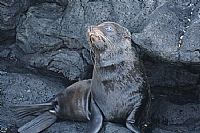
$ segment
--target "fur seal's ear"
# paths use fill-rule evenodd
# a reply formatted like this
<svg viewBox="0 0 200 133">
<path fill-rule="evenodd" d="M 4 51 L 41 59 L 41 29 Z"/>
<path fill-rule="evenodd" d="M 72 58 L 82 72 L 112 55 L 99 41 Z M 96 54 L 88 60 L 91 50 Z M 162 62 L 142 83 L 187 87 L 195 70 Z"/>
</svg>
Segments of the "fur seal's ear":
<svg viewBox="0 0 200 133">
<path fill-rule="evenodd" d="M 123 27 L 120 25 L 116 23 L 112 23 L 116 26 L 114 27 L 117 27 L 118 33 L 121 33 L 122 37 L 126 39 L 131 40 L 131 34 L 127 28 Z"/>
</svg>

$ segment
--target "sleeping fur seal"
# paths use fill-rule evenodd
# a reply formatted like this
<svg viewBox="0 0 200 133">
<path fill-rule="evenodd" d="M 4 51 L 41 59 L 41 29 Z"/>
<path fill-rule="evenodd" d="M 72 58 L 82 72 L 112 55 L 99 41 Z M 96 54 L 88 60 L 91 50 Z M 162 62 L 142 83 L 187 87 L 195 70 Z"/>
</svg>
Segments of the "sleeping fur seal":
<svg viewBox="0 0 200 133">
<path fill-rule="evenodd" d="M 127 128 L 136 133 L 140 133 L 140 127 L 147 117 L 148 110 L 150 104 L 149 89 L 145 81 L 141 70 L 141 66 L 135 50 L 131 44 L 131 35 L 129 31 L 125 28 L 116 23 L 112 22 L 105 22 L 97 26 L 91 26 L 88 30 L 87 38 L 90 44 L 91 50 L 95 54 L 94 60 L 94 64 L 93 75 L 91 83 L 91 90 L 93 97 L 94 101 L 97 105 L 102 113 L 105 121 L 118 122 L 122 123 L 126 123 Z M 90 127 L 96 127 L 94 125 Z"/>
<path fill-rule="evenodd" d="M 97 26 L 92 26 L 88 28 L 87 36 L 91 51 L 94 53 L 94 63 L 93 76 L 91 80 L 86 80 L 80 81 L 70 86 L 60 93 L 49 103 L 30 105 L 18 106 L 17 112 L 22 117 L 40 112 L 41 114 L 30 122 L 26 124 L 17 130 L 21 133 L 37 133 L 43 130 L 55 122 L 57 118 L 81 121 L 88 121 L 87 133 L 95 133 L 99 132 L 102 126 L 103 120 L 106 121 L 122 123 L 126 124 L 127 128 L 136 133 L 142 132 L 142 126 L 148 121 L 148 113 L 150 102 L 149 89 L 143 77 L 140 64 L 134 48 L 131 45 L 131 34 L 127 29 L 113 22 L 105 22 Z"/>
</svg>

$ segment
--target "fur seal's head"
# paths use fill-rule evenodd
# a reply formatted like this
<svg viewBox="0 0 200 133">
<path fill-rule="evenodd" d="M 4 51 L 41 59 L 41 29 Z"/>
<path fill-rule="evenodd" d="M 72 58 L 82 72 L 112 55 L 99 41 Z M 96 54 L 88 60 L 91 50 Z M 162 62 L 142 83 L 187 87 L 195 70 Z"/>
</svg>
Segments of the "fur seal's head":
<svg viewBox="0 0 200 133">
<path fill-rule="evenodd" d="M 91 51 L 94 53 L 95 57 L 95 61 L 96 65 L 105 66 L 109 66 L 115 64 L 117 64 L 122 61 L 126 53 L 129 52 L 132 47 L 131 46 L 131 35 L 129 31 L 125 28 L 114 22 L 105 22 L 101 24 L 96 26 L 91 26 L 88 28 L 87 35 L 88 43 L 89 41 Z M 119 59 L 122 58 L 121 60 Z"/>
<path fill-rule="evenodd" d="M 111 48 L 120 47 L 120 45 L 124 43 L 124 41 L 130 41 L 131 39 L 131 35 L 129 31 L 125 28 L 114 22 L 105 22 L 101 24 L 96 26 L 91 26 L 88 28 L 87 37 L 90 44 L 90 47 L 98 51 L 103 51 L 110 48 L 111 51 L 113 49 Z M 119 43 L 119 46 L 116 45 L 118 45 Z"/>
</svg>

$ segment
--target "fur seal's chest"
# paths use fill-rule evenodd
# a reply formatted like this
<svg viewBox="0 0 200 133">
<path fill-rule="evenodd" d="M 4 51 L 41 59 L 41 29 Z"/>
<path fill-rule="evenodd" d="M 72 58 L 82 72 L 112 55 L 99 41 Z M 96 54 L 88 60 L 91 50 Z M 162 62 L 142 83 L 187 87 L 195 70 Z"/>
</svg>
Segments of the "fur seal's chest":
<svg viewBox="0 0 200 133">
<path fill-rule="evenodd" d="M 92 84 L 92 93 L 94 96 L 94 98 L 97 103 L 99 107 L 102 111 L 106 119 L 107 120 L 111 120 L 116 121 L 124 119 L 126 119 L 131 110 L 137 105 L 138 107 L 141 102 L 142 96 L 140 88 L 137 86 L 142 86 L 144 81 L 141 78 L 140 72 L 136 71 L 138 70 L 134 68 L 134 62 L 130 61 L 127 62 L 123 61 L 122 62 L 118 64 L 114 64 L 110 66 L 104 67 L 94 67 L 93 73 Z"/>
</svg>

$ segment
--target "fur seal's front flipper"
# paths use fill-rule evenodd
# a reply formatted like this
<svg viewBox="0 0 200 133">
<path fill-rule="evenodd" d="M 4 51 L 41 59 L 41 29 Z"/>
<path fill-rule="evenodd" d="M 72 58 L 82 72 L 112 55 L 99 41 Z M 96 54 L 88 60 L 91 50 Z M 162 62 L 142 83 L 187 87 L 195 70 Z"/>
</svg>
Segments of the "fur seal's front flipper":
<svg viewBox="0 0 200 133">
<path fill-rule="evenodd" d="M 98 133 L 102 126 L 103 121 L 103 117 L 101 112 L 99 108 L 96 104 L 92 96 L 91 101 L 91 105 L 90 103 L 91 108 L 91 112 L 90 121 L 88 123 L 86 133 Z"/>
<path fill-rule="evenodd" d="M 141 133 L 138 127 L 136 127 L 135 122 L 135 116 L 136 108 L 134 108 L 128 117 L 126 121 L 126 127 L 130 130 L 135 133 Z"/>
<path fill-rule="evenodd" d="M 47 111 L 37 117 L 31 121 L 27 123 L 23 126 L 18 129 L 18 132 L 21 133 L 38 133 L 50 126 L 56 121 L 57 117 L 53 114 Z"/>
</svg>

